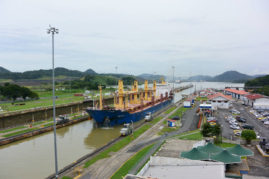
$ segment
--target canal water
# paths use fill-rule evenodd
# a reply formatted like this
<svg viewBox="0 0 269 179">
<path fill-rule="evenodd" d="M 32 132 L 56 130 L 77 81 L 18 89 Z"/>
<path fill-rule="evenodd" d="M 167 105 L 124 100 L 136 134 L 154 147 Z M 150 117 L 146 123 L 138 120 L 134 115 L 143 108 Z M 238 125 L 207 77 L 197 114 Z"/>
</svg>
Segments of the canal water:
<svg viewBox="0 0 269 179">
<path fill-rule="evenodd" d="M 55 172 L 54 165 L 53 131 L 44 134 L 23 140 L 0 147 L 0 178 L 7 179 L 35 179 L 44 178 Z M 58 163 L 60 169 L 73 162 L 77 159 L 87 154 L 104 145 L 113 139 L 119 136 L 120 127 L 118 127 L 107 129 L 98 128 L 93 129 L 93 121 L 88 120 L 77 124 L 58 129 L 57 128 Z"/>
<path fill-rule="evenodd" d="M 16 142 L 0 147 L 0 179 L 19 179 L 39 179 L 46 177 L 55 172 L 54 165 L 53 133 L 53 132 L 43 134 Z M 108 129 L 102 128 L 93 129 L 93 121 L 88 120 L 74 125 L 59 129 L 57 129 L 58 163 L 60 169 L 66 166 L 81 157 L 93 151 L 119 136 L 120 126 Z M 175 102 L 182 99 L 182 94 L 190 94 L 197 90 L 208 88 L 213 88 L 222 89 L 228 86 L 243 87 L 245 84 L 227 83 L 205 82 L 193 82 L 194 87 L 175 94 Z M 175 87 L 180 86 L 185 86 L 191 83 L 187 82 L 185 83 L 175 84 Z"/>
</svg>

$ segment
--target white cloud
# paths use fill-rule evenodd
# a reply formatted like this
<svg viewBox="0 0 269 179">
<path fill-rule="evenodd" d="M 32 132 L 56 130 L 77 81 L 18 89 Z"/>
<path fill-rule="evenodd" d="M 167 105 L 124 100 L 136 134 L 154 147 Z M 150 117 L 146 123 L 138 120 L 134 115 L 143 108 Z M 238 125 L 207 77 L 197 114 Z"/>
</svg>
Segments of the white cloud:
<svg viewBox="0 0 269 179">
<path fill-rule="evenodd" d="M 211 75 L 218 74 L 231 69 L 250 74 L 255 74 L 260 71 L 268 74 L 269 56 L 269 20 L 268 1 L 262 0 L 255 1 L 251 0 L 222 0 L 218 1 L 212 0 L 185 0 L 181 1 L 173 0 L 150 0 L 146 1 L 138 0 L 134 1 L 118 0 L 111 1 L 107 0 L 94 1 L 80 0 L 45 0 L 15 0 L 11 1 L 4 0 L 0 1 L 0 65 L 14 71 L 23 71 L 31 69 L 50 68 L 50 38 L 46 33 L 49 24 L 54 25 L 61 31 L 55 38 L 56 54 L 56 65 L 79 70 L 85 70 L 90 67 L 98 72 L 114 72 L 116 65 L 119 72 L 137 74 L 147 72 L 151 73 L 155 72 L 168 75 L 172 65 L 176 66 L 176 75 L 182 75 L 196 74 Z"/>
</svg>

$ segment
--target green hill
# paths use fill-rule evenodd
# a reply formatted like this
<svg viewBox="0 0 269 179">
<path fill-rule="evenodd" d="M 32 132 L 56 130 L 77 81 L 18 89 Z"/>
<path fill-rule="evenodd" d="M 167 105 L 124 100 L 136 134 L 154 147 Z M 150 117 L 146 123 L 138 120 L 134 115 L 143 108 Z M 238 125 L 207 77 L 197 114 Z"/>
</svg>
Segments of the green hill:
<svg viewBox="0 0 269 179">
<path fill-rule="evenodd" d="M 260 87 L 262 88 L 254 89 L 255 94 L 256 93 L 258 93 L 263 94 L 267 96 L 269 96 L 269 75 L 265 75 L 267 76 L 260 77 L 247 81 L 245 84 L 246 87 Z"/>
<path fill-rule="evenodd" d="M 1 67 L 0 69 L 0 79 L 10 79 L 14 80 L 29 79 L 41 79 L 47 77 L 51 77 L 52 71 L 51 69 L 47 70 L 41 69 L 40 70 L 26 71 L 21 73 L 19 72 L 11 72 L 4 70 L 1 71 Z M 86 75 L 87 74 L 95 74 L 97 73 L 90 69 L 89 69 L 84 72 L 83 72 L 76 70 L 71 70 L 61 67 L 57 67 L 59 68 L 55 68 L 55 74 L 56 78 L 57 76 L 76 77 L 82 77 Z"/>
<path fill-rule="evenodd" d="M 213 78 L 213 81 L 222 82 L 244 82 L 248 80 L 253 78 L 254 77 L 244 74 L 240 73 L 236 71 L 228 71 L 223 73 L 219 75 L 218 75 Z"/>
<path fill-rule="evenodd" d="M 0 73 L 10 73 L 10 71 L 0 66 Z"/>
<path fill-rule="evenodd" d="M 245 82 L 250 79 L 252 79 L 255 77 L 251 76 L 237 72 L 238 71 L 227 71 L 219 75 L 213 77 L 204 75 L 200 75 L 194 76 L 189 78 L 188 81 L 200 81 L 223 82 L 236 82 L 240 83 Z"/>
</svg>

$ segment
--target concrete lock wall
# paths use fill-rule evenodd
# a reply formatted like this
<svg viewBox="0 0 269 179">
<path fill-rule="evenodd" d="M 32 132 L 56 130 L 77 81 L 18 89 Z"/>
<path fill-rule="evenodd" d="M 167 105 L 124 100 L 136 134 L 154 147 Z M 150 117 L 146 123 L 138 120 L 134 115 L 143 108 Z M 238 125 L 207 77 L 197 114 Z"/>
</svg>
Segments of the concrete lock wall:
<svg viewBox="0 0 269 179">
<path fill-rule="evenodd" d="M 35 122 L 51 118 L 53 117 L 53 108 L 51 107 L 47 107 L 43 108 L 33 109 L 17 112 L 13 112 L 0 115 L 0 129 L 12 127 L 22 125 L 29 124 L 34 120 Z M 90 100 L 80 102 L 61 105 L 56 107 L 56 116 L 59 115 L 75 113 L 81 111 L 85 110 L 88 107 L 92 107 L 93 103 L 92 100 Z M 104 99 L 104 104 L 112 104 L 113 102 L 113 98 L 108 98 Z M 95 106 L 97 102 L 99 102 L 100 101 L 95 101 Z"/>
</svg>

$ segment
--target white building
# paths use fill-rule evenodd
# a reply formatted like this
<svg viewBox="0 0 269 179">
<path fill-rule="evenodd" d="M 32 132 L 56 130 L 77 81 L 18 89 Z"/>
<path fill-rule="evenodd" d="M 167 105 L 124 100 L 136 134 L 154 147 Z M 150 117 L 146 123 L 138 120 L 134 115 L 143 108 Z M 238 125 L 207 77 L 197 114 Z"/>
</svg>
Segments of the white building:
<svg viewBox="0 0 269 179">
<path fill-rule="evenodd" d="M 231 98 L 239 99 L 243 100 L 245 98 L 243 97 L 249 94 L 249 93 L 243 90 L 239 90 L 227 88 L 227 89 L 224 90 L 224 94 L 226 95 L 230 95 L 233 97 Z"/>
<path fill-rule="evenodd" d="M 156 84 L 156 94 L 157 96 L 161 96 L 162 93 L 163 97 L 164 97 L 167 92 L 168 96 L 171 90 L 172 90 L 172 86 L 170 84 L 163 82 L 164 83 Z"/>
<path fill-rule="evenodd" d="M 222 109 L 229 109 L 230 103 L 230 102 L 232 99 L 232 97 L 230 96 L 224 95 L 221 93 L 217 93 L 211 96 L 208 96 L 209 101 L 211 102 L 212 108 L 213 110 Z"/>
<path fill-rule="evenodd" d="M 246 95 L 244 99 L 244 104 L 247 105 L 248 105 L 254 108 L 255 109 L 259 109 L 268 110 L 269 108 L 269 98 L 266 96 L 265 96 L 258 94 L 249 94 L 251 95 Z"/>
<path fill-rule="evenodd" d="M 144 167 L 136 176 L 148 177 L 162 179 L 173 179 L 177 178 L 188 179 L 192 179 L 196 178 L 203 179 L 225 179 L 225 167 L 224 163 L 218 162 L 201 161 L 195 160 L 184 159 L 164 157 L 155 156 L 150 158 L 150 160 Z"/>
</svg>

